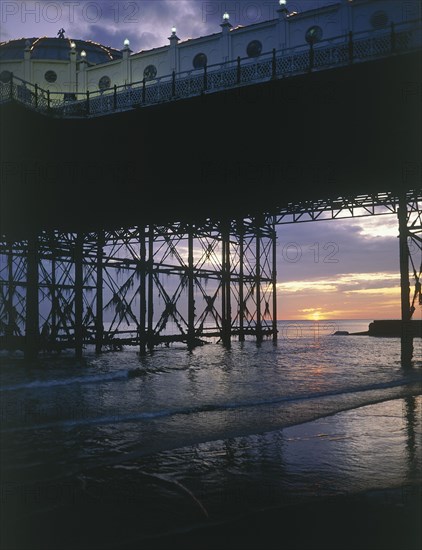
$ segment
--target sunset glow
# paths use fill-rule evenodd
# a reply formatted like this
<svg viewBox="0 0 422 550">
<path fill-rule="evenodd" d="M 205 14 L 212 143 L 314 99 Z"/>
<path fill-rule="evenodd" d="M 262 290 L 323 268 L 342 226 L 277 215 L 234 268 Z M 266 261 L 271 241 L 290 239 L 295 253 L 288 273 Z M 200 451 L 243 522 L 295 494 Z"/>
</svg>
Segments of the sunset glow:
<svg viewBox="0 0 422 550">
<path fill-rule="evenodd" d="M 293 281 L 277 284 L 279 316 L 280 319 L 313 320 L 337 319 L 398 318 L 400 314 L 400 291 L 398 275 L 391 273 L 371 273 L 354 274 L 342 274 L 333 280 L 310 279 Z M 392 285 L 386 287 L 386 282 Z"/>
<path fill-rule="evenodd" d="M 322 222 L 313 224 L 293 224 L 279 228 L 278 250 L 277 287 L 278 319 L 283 320 L 371 319 L 399 319 L 401 314 L 400 275 L 397 216 L 393 214 Z M 410 273 L 410 301 L 414 298 L 414 279 Z M 413 318 L 421 318 L 421 310 L 418 306 Z M 295 249 L 295 255 L 288 252 Z M 415 256 L 416 265 L 420 260 Z"/>
</svg>

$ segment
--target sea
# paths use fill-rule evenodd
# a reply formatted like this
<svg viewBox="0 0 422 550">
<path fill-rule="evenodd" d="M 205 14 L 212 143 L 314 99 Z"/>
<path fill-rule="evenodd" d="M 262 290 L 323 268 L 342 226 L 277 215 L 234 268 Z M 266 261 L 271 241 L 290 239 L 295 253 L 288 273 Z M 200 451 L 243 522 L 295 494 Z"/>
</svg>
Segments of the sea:
<svg viewBox="0 0 422 550">
<path fill-rule="evenodd" d="M 278 321 L 278 340 L 233 342 L 226 348 L 217 340 L 189 351 L 181 344 L 159 347 L 144 357 L 131 347 L 98 355 L 88 346 L 79 362 L 71 351 L 54 354 L 41 354 L 35 362 L 27 363 L 20 352 L 0 352 L 2 550 L 117 548 L 125 542 L 139 543 L 139 548 L 148 548 L 148 541 L 207 525 L 228 522 L 258 511 L 315 502 L 334 495 L 351 495 L 391 488 L 403 498 L 422 482 L 422 358 L 421 339 L 416 339 L 412 367 L 400 365 L 400 339 L 362 335 L 334 335 L 335 331 L 359 332 L 367 330 L 370 320 L 329 321 Z"/>
</svg>

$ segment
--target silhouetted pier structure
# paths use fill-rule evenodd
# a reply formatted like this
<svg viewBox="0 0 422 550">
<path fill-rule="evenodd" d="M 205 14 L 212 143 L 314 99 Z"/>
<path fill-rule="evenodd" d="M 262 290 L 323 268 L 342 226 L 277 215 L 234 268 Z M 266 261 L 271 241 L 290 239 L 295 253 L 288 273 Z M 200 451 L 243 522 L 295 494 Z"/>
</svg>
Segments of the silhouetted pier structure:
<svg viewBox="0 0 422 550">
<path fill-rule="evenodd" d="M 393 213 L 398 216 L 403 334 L 403 361 L 410 362 L 413 338 L 404 330 L 420 300 L 422 212 L 420 108 L 421 26 L 418 20 L 399 33 L 394 27 L 374 38 L 349 36 L 342 44 L 314 45 L 295 52 L 271 52 L 259 62 L 244 64 L 238 58 L 217 68 L 205 67 L 200 75 L 170 75 L 147 87 L 144 81 L 125 89 L 116 87 L 96 96 L 52 98 L 50 93 L 14 77 L 0 85 L 2 162 L 0 347 L 23 350 L 29 359 L 42 350 L 74 348 L 79 358 L 85 345 L 93 345 L 97 351 L 133 344 L 143 353 L 157 345 L 184 341 L 190 348 L 213 336 L 228 345 L 233 337 L 277 338 L 276 275 L 276 227 L 283 224 Z M 416 283 L 412 302 L 410 278 Z"/>
</svg>

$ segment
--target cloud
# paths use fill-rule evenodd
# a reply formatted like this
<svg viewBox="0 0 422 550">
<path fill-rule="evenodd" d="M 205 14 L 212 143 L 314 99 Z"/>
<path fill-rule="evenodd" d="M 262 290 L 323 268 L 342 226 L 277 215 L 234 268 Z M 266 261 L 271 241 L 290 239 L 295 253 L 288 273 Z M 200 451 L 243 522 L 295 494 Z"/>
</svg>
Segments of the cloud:
<svg viewBox="0 0 422 550">
<path fill-rule="evenodd" d="M 328 281 L 302 280 L 297 281 L 292 281 L 284 283 L 277 283 L 277 291 L 281 293 L 281 295 L 300 293 L 322 293 L 329 292 L 329 293 L 337 291 L 337 287 L 335 283 Z"/>
<path fill-rule="evenodd" d="M 28 0 L 24 2 L 16 2 L 2 3 L 2 39 L 25 36 L 56 36 L 59 28 L 64 26 L 67 36 L 79 39 L 92 40 L 117 48 L 122 48 L 124 39 L 129 38 L 133 52 L 167 45 L 172 26 L 176 25 L 180 39 L 200 36 L 214 32 L 219 32 L 220 13 L 218 19 L 204 17 L 204 7 L 206 3 L 201 0 L 137 0 L 129 2 L 116 2 L 109 0 L 77 0 L 73 2 L 52 2 L 48 0 Z M 4 4 L 8 5 L 7 12 Z"/>
<path fill-rule="evenodd" d="M 381 216 L 374 216 L 360 219 L 355 225 L 352 221 L 351 227 L 355 228 L 362 237 L 369 239 L 380 237 L 391 237 L 393 238 L 398 236 L 398 223 L 396 215 L 383 215 Z"/>
<path fill-rule="evenodd" d="M 77 0 L 73 2 L 66 2 L 46 0 L 27 0 L 23 2 L 0 2 L 2 26 L 1 33 L 2 39 L 38 36 L 56 36 L 59 28 L 64 27 L 67 35 L 76 39 L 88 39 L 121 49 L 124 38 L 130 38 L 132 51 L 138 51 L 167 45 L 171 27 L 176 25 L 178 36 L 183 40 L 220 32 L 220 25 L 224 11 L 229 11 L 232 25 L 246 25 L 275 18 L 278 5 L 277 0 L 239 0 L 136 0 L 128 2 L 108 0 Z M 308 0 L 291 0 L 291 9 L 301 11 L 333 2 L 323 0 L 319 2 Z"/>
<path fill-rule="evenodd" d="M 360 294 L 368 296 L 386 296 L 384 295 L 392 296 L 390 295 L 396 296 L 400 296 L 400 288 L 396 287 L 392 288 L 393 287 L 378 287 L 376 288 L 356 289 L 354 290 L 346 291 L 346 294 Z"/>
<path fill-rule="evenodd" d="M 381 290 L 385 293 L 395 292 L 399 285 L 399 276 L 394 273 L 349 273 L 342 274 L 332 279 L 308 278 L 304 280 L 300 280 L 277 283 L 277 289 L 284 293 L 301 293 L 305 292 L 320 293 L 343 293 L 347 294 L 356 293 L 365 293 L 369 294 L 376 293 Z"/>
<path fill-rule="evenodd" d="M 399 273 L 399 259 L 398 240 L 396 236 L 397 220 L 395 215 L 367 218 L 323 221 L 279 226 L 277 232 L 278 236 L 277 247 L 277 269 L 279 281 L 286 282 L 307 279 L 336 279 L 337 285 L 342 274 L 365 273 L 368 281 L 370 273 Z"/>
</svg>

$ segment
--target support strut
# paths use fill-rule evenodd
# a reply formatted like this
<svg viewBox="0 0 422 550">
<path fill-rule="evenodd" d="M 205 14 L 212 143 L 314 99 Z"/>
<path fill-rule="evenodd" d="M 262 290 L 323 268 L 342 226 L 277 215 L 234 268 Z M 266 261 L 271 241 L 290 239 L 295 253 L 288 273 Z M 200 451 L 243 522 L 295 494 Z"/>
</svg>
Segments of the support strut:
<svg viewBox="0 0 422 550">
<path fill-rule="evenodd" d="M 101 353 L 102 349 L 104 334 L 104 329 L 103 310 L 104 306 L 103 299 L 103 271 L 104 237 L 104 233 L 101 229 L 98 234 L 97 241 L 96 271 L 96 306 L 95 329 L 95 344 L 96 354 Z"/>
<path fill-rule="evenodd" d="M 139 230 L 140 250 L 140 261 L 139 265 L 140 273 L 140 286 L 139 290 L 140 296 L 140 302 L 139 339 L 139 351 L 140 355 L 145 355 L 146 351 L 146 308 L 147 310 L 146 301 L 146 236 L 145 227 L 141 226 Z"/>
<path fill-rule="evenodd" d="M 399 230 L 399 249 L 400 271 L 401 303 L 401 358 L 402 366 L 408 366 L 411 362 L 413 355 L 413 338 L 411 324 L 410 293 L 409 264 L 408 231 L 408 217 L 406 196 L 404 195 L 399 198 L 398 216 Z"/>
<path fill-rule="evenodd" d="M 82 359 L 84 329 L 83 326 L 83 235 L 79 232 L 76 238 L 74 255 L 75 271 L 75 317 L 74 326 L 75 348 L 75 355 L 78 360 Z"/>
<path fill-rule="evenodd" d="M 31 361 L 36 358 L 39 350 L 39 321 L 38 282 L 39 275 L 38 270 L 38 240 L 37 236 L 33 235 L 28 239 L 27 256 L 27 283 L 26 298 L 25 345 L 25 350 L 24 354 L 26 360 Z"/>
</svg>

